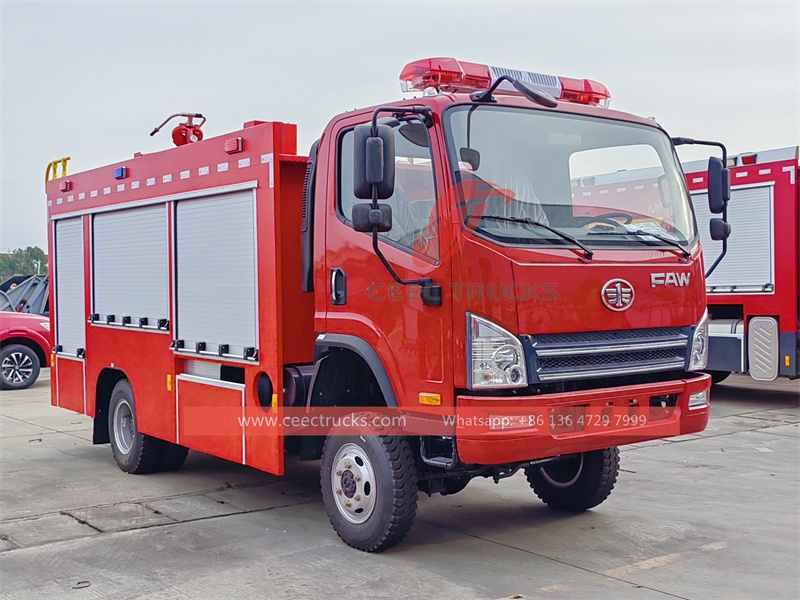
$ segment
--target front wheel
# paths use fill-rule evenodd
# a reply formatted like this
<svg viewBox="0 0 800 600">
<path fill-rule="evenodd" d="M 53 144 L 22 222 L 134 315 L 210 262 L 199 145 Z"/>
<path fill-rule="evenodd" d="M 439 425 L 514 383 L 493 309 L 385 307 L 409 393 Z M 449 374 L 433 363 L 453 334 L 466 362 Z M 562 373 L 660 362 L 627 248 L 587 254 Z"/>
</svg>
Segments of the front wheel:
<svg viewBox="0 0 800 600">
<path fill-rule="evenodd" d="M 538 466 L 532 466 L 525 469 L 526 476 L 531 487 L 540 499 L 552 508 L 572 512 L 582 512 L 600 504 L 609 496 L 616 482 L 619 470 L 619 450 L 617 447 L 572 455 L 557 461 Z"/>
<path fill-rule="evenodd" d="M 415 460 L 408 441 L 405 437 L 380 435 L 380 431 L 366 430 L 363 435 L 338 435 L 335 427 L 327 437 L 323 448 L 321 462 L 321 485 L 323 499 L 330 522 L 341 539 L 350 546 L 368 552 L 378 552 L 394 546 L 403 539 L 412 526 L 416 510 L 418 492 Z"/>
</svg>

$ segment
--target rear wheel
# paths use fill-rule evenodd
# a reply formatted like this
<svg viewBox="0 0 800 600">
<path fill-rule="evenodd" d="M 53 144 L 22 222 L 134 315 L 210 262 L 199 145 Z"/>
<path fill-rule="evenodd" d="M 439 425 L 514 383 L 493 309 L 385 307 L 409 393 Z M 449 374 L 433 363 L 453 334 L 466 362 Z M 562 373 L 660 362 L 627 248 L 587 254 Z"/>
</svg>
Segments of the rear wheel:
<svg viewBox="0 0 800 600">
<path fill-rule="evenodd" d="M 10 390 L 17 390 L 29 388 L 37 379 L 40 372 L 40 361 L 34 350 L 27 346 L 20 344 L 12 344 L 1 348 L 0 353 L 0 388 Z"/>
<path fill-rule="evenodd" d="M 183 446 L 167 442 L 161 442 L 165 445 L 158 467 L 158 471 L 173 471 L 179 469 L 184 463 L 187 457 L 189 449 Z"/>
<path fill-rule="evenodd" d="M 322 452 L 321 467 L 321 484 L 323 500 L 332 526 L 342 540 L 352 547 L 369 552 L 378 552 L 394 546 L 403 539 L 412 526 L 416 510 L 418 489 L 415 461 L 408 440 L 398 436 L 381 436 L 379 431 L 365 430 L 364 435 L 337 435 L 334 427 L 326 439 Z"/>
<path fill-rule="evenodd" d="M 134 398 L 131 386 L 127 379 L 118 381 L 113 389 L 109 405 L 108 415 L 109 437 L 114 458 L 120 469 L 128 473 L 137 474 L 149 473 L 158 470 L 163 456 L 164 442 L 156 438 L 140 433 L 137 428 Z"/>
<path fill-rule="evenodd" d="M 619 448 L 610 448 L 601 450 L 572 455 L 561 460 L 539 466 L 528 467 L 525 471 L 529 484 L 539 498 L 552 508 L 573 512 L 581 512 L 597 506 L 609 496 L 615 484 L 619 470 Z"/>
</svg>

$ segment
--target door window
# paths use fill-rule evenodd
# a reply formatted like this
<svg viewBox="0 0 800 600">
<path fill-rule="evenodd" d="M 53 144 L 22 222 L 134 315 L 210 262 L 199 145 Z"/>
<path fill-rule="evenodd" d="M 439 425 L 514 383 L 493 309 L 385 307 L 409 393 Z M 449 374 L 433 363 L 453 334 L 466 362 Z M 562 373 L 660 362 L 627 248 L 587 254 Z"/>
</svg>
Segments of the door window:
<svg viewBox="0 0 800 600">
<path fill-rule="evenodd" d="M 396 159 L 395 189 L 392 197 L 379 201 L 392 207 L 392 229 L 380 235 L 383 240 L 404 250 L 418 252 L 435 259 L 436 244 L 431 243 L 435 226 L 435 211 L 436 191 L 429 135 L 425 126 L 417 122 L 405 122 L 394 128 Z M 353 206 L 366 201 L 355 197 L 353 190 L 354 165 L 353 160 L 353 129 L 344 132 L 339 139 L 339 184 L 337 208 L 340 218 L 350 225 Z"/>
</svg>

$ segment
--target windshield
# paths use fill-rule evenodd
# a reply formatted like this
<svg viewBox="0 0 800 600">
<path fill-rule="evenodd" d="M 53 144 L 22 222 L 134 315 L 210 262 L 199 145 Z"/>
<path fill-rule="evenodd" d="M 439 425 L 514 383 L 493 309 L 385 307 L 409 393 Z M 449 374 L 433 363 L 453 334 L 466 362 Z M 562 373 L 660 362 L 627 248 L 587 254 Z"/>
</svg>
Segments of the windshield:
<svg viewBox="0 0 800 600">
<path fill-rule="evenodd" d="M 508 244 L 571 244 L 565 237 L 554 234 L 553 229 L 591 246 L 597 246 L 690 245 L 696 237 L 694 222 L 683 178 L 668 137 L 656 128 L 617 121 L 505 106 L 468 105 L 451 107 L 446 114 L 447 144 L 464 225 L 495 241 Z"/>
</svg>

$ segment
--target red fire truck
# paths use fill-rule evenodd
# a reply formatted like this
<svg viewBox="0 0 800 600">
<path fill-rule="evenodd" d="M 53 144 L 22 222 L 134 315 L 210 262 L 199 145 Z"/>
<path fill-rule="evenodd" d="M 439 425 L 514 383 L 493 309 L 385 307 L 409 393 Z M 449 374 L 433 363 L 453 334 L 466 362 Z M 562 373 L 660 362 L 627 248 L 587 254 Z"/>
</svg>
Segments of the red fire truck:
<svg viewBox="0 0 800 600">
<path fill-rule="evenodd" d="M 800 315 L 800 275 L 797 267 L 800 254 L 800 187 L 798 183 L 798 147 L 790 147 L 730 157 L 729 162 L 731 173 L 731 194 L 727 217 L 732 227 L 731 246 L 727 254 L 706 280 L 709 316 L 709 355 L 707 368 L 715 382 L 723 381 L 731 372 L 749 373 L 754 380 L 771 381 L 779 377 L 797 378 L 800 374 Z M 706 175 L 702 161 L 683 164 L 699 223 L 708 215 Z M 721 242 L 710 239 L 701 227 L 700 235 L 708 266 L 719 255 Z"/>
<path fill-rule="evenodd" d="M 523 469 L 535 493 L 553 508 L 582 512 L 608 497 L 619 473 L 618 445 L 703 430 L 709 417 L 705 285 L 699 237 L 684 178 L 670 139 L 654 121 L 607 109 L 610 93 L 596 81 L 511 70 L 437 57 L 413 62 L 402 70 L 401 85 L 411 98 L 335 116 L 306 157 L 297 154 L 295 125 L 251 120 L 240 130 L 206 140 L 194 114 L 172 132 L 176 147 L 48 182 L 54 344 L 52 403 L 94 417 L 94 442 L 111 444 L 114 458 L 124 472 L 141 473 L 178 468 L 190 448 L 282 475 L 286 453 L 321 462 L 322 495 L 331 523 L 343 541 L 365 551 L 379 551 L 401 541 L 413 522 L 418 492 L 453 494 L 475 477 L 505 478 Z M 726 193 L 723 162 L 709 159 L 711 212 L 722 213 Z M 715 237 L 725 237 L 725 222 L 712 218 Z"/>
</svg>

